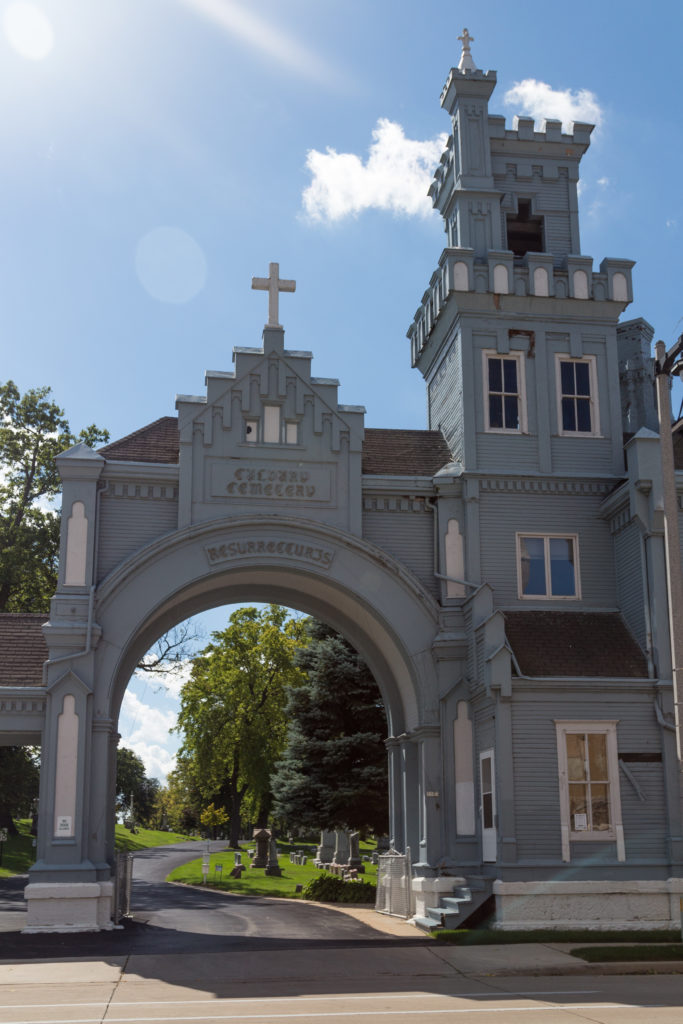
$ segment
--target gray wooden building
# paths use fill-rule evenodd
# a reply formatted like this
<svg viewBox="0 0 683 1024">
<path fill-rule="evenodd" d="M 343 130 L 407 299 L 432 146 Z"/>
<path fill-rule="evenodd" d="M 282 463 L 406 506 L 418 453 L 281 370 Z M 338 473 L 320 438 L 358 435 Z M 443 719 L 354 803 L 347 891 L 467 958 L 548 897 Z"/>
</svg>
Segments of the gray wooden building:
<svg viewBox="0 0 683 1024">
<path fill-rule="evenodd" d="M 429 194 L 444 219 L 447 241 L 408 332 L 413 363 L 426 381 L 429 417 L 426 431 L 364 429 L 362 407 L 337 404 L 337 381 L 311 376 L 311 352 L 286 348 L 277 313 L 278 267 L 271 264 L 269 318 L 259 348 L 235 348 L 233 369 L 206 373 L 206 394 L 177 397 L 177 411 L 96 452 L 79 445 L 58 458 L 64 486 L 60 581 L 48 616 L 0 616 L 0 635 L 14 654 L 0 663 L 3 742 L 41 742 L 43 750 L 38 857 L 26 889 L 32 930 L 110 927 L 116 725 L 121 701 L 136 661 L 162 632 L 189 614 L 232 601 L 276 601 L 318 616 L 342 631 L 371 665 L 387 706 L 392 844 L 412 852 L 418 918 L 461 883 L 495 897 L 498 926 L 658 927 L 677 922 L 683 883 L 680 767 L 676 751 L 662 510 L 662 472 L 653 383 L 652 329 L 644 320 L 619 321 L 632 297 L 631 260 L 581 256 L 576 184 L 592 126 L 516 119 L 511 127 L 487 110 L 497 76 L 476 70 L 466 40 L 459 68 L 452 68 L 440 99 L 453 127 Z"/>
</svg>

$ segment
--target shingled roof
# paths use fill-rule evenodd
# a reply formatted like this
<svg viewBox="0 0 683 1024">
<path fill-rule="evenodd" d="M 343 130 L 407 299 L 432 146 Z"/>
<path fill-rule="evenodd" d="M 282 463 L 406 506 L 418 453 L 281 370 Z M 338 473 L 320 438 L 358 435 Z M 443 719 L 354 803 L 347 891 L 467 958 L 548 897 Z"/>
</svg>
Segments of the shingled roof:
<svg viewBox="0 0 683 1024">
<path fill-rule="evenodd" d="M 507 637 L 523 675 L 534 677 L 591 677 L 646 678 L 648 673 L 644 654 L 629 632 L 619 613 L 570 612 L 529 610 L 505 612 Z"/>
<path fill-rule="evenodd" d="M 451 459 L 450 451 L 440 431 L 367 428 L 365 432 L 362 460 L 362 472 L 371 475 L 417 475 L 432 476 Z M 179 455 L 178 423 L 176 417 L 164 417 L 100 449 L 99 453 L 109 460 L 177 464 Z"/>
<path fill-rule="evenodd" d="M 179 434 L 177 417 L 165 416 L 98 450 L 100 454 L 110 461 L 126 461 L 177 464 L 179 457 Z"/>
<path fill-rule="evenodd" d="M 49 656 L 41 627 L 50 617 L 45 613 L 0 613 L 0 686 L 35 685 L 42 685 L 42 666 Z"/>
</svg>

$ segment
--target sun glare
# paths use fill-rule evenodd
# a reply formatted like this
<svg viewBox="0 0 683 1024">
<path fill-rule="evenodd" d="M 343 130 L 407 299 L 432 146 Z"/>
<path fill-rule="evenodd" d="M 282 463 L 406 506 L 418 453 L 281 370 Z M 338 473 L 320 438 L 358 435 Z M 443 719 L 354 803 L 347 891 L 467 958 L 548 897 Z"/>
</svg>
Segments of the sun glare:
<svg viewBox="0 0 683 1024">
<path fill-rule="evenodd" d="M 43 12 L 34 4 L 26 2 L 15 2 L 9 4 L 4 13 L 3 20 L 3 26 L 5 34 L 10 44 L 21 56 L 34 60 L 40 60 L 46 57 L 52 49 L 54 41 L 53 31 L 50 22 Z"/>
</svg>

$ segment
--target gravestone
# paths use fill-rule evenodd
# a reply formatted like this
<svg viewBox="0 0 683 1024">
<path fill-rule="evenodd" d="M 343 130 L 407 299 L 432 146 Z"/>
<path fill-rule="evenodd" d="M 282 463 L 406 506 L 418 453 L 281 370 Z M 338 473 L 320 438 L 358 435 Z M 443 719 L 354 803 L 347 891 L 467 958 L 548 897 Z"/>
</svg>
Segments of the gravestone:
<svg viewBox="0 0 683 1024">
<path fill-rule="evenodd" d="M 349 845 L 348 868 L 359 873 L 364 873 L 365 869 L 360 854 L 359 846 L 360 834 L 357 832 L 351 832 L 349 838 Z"/>
<path fill-rule="evenodd" d="M 390 840 L 388 835 L 387 835 L 377 837 L 377 847 L 376 845 L 377 853 L 380 855 L 389 851 L 390 847 Z"/>
<path fill-rule="evenodd" d="M 265 870 L 265 874 L 271 876 L 282 876 L 282 871 L 278 862 L 278 852 L 276 840 L 270 838 L 268 860 Z"/>
<path fill-rule="evenodd" d="M 337 830 L 335 833 L 335 848 L 334 857 L 332 863 L 333 867 L 337 868 L 348 865 L 349 853 L 349 833 L 345 830 Z"/>
<path fill-rule="evenodd" d="M 242 855 L 241 851 L 235 851 L 234 856 L 234 862 L 235 866 L 242 866 Z"/>
<path fill-rule="evenodd" d="M 320 842 L 317 848 L 314 862 L 317 868 L 331 863 L 334 857 L 335 851 L 335 831 L 321 830 L 320 837 Z"/>
<path fill-rule="evenodd" d="M 256 853 L 250 865 L 251 868 L 264 868 L 268 865 L 269 859 L 269 847 L 272 837 L 271 830 L 254 828 L 253 839 L 256 843 Z"/>
</svg>

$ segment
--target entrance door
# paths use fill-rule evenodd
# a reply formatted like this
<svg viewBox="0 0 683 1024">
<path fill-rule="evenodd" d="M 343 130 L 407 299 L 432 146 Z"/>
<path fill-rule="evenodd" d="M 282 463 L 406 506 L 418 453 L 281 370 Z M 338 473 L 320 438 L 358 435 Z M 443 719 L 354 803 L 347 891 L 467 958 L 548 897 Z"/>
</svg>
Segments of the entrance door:
<svg viewBox="0 0 683 1024">
<path fill-rule="evenodd" d="M 487 862 L 495 862 L 497 858 L 497 839 L 495 793 L 495 776 L 494 751 L 491 749 L 480 753 L 480 790 L 481 796 L 480 811 L 482 835 L 482 861 Z"/>
</svg>

